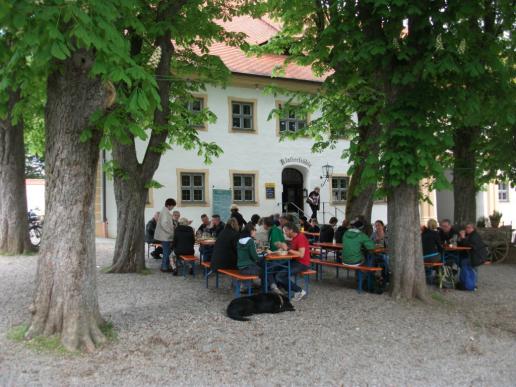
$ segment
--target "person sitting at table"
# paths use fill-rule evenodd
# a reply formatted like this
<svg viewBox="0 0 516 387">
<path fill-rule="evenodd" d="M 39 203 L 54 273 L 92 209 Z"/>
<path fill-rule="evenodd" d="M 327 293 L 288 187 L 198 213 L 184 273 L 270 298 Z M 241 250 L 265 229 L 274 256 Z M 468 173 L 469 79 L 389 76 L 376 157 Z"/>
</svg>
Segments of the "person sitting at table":
<svg viewBox="0 0 516 387">
<path fill-rule="evenodd" d="M 194 229 L 190 226 L 191 222 L 186 218 L 183 217 L 178 220 L 178 225 L 175 230 L 173 243 L 174 249 L 174 253 L 176 258 L 182 255 L 194 255 L 195 251 L 194 248 L 195 240 Z M 173 274 L 177 276 L 177 264 L 176 268 Z M 190 274 L 193 274 L 193 268 L 190 269 Z"/>
<path fill-rule="evenodd" d="M 311 218 L 309 222 L 310 223 L 310 227 L 309 227 L 308 231 L 312 233 L 319 233 L 320 231 L 320 230 L 317 219 L 315 218 Z"/>
<path fill-rule="evenodd" d="M 376 220 L 374 224 L 374 230 L 370 238 L 374 241 L 376 246 L 388 247 L 387 246 L 386 241 L 387 239 L 385 231 L 385 226 L 382 220 Z"/>
<path fill-rule="evenodd" d="M 284 230 L 286 234 L 291 240 L 291 246 L 287 253 L 298 256 L 296 258 L 291 260 L 290 264 L 291 270 L 291 275 L 297 274 L 309 269 L 310 265 L 310 252 L 309 243 L 305 235 L 301 233 L 297 226 L 293 223 L 289 223 L 285 225 Z M 288 278 L 288 272 L 282 271 L 277 273 L 275 277 L 277 285 L 286 290 L 290 280 L 290 289 L 294 292 L 293 301 L 299 301 L 307 294 L 303 289 Z M 272 285 L 270 289 L 274 291 Z"/>
<path fill-rule="evenodd" d="M 335 217 L 331 217 L 329 221 L 329 224 L 321 226 L 320 231 L 319 242 L 333 243 L 335 231 L 335 228 L 339 220 Z"/>
<path fill-rule="evenodd" d="M 488 257 L 488 250 L 487 246 L 483 241 L 474 224 L 469 223 L 465 226 L 465 230 L 461 230 L 459 233 L 458 245 L 472 248 L 469 252 L 469 258 L 471 266 L 476 270 L 478 266 L 482 265 L 486 261 Z"/>
<path fill-rule="evenodd" d="M 437 221 L 434 219 L 429 219 L 421 234 L 422 241 L 423 255 L 425 262 L 441 262 L 442 245 L 439 233 L 437 230 Z"/>
<path fill-rule="evenodd" d="M 283 231 L 277 226 L 274 224 L 273 219 L 269 217 L 270 218 L 264 218 L 264 222 L 263 224 L 264 228 L 268 233 L 268 239 L 269 249 L 274 252 L 280 249 L 287 250 L 287 245 L 286 245 Z"/>
<path fill-rule="evenodd" d="M 275 213 L 273 216 L 273 220 L 276 226 L 280 226 L 280 215 L 279 213 Z"/>
<path fill-rule="evenodd" d="M 299 218 L 300 230 L 303 231 L 309 231 L 309 230 L 311 226 L 306 217 L 307 216 L 302 216 Z M 285 224 L 289 222 L 287 221 L 286 221 Z"/>
<path fill-rule="evenodd" d="M 343 237 L 342 260 L 344 264 L 357 266 L 365 262 L 365 258 L 363 250 L 370 250 L 375 248 L 375 244 L 365 233 L 361 231 L 364 227 L 364 223 L 357 219 L 350 223 L 351 228 L 345 232 Z"/>
<path fill-rule="evenodd" d="M 205 236 L 209 235 L 210 237 L 212 233 L 210 221 L 210 220 L 208 216 L 209 215 L 203 214 L 201 216 L 201 224 L 197 230 L 196 235 L 199 239 L 200 238 L 204 235 Z"/>
<path fill-rule="evenodd" d="M 159 242 L 154 238 L 157 222 L 159 218 L 159 212 L 156 212 L 153 217 L 147 224 L 145 230 L 145 242 L 149 244 L 159 244 Z M 157 259 L 161 259 L 161 255 L 163 251 L 162 246 L 158 246 L 150 253 L 153 258 Z"/>
<path fill-rule="evenodd" d="M 343 241 L 343 237 L 345 232 L 349 230 L 350 226 L 350 224 L 349 220 L 345 219 L 344 219 L 341 225 L 342 226 L 339 226 L 335 232 L 335 242 L 338 243 L 342 243 Z"/>
<path fill-rule="evenodd" d="M 269 235 L 269 230 L 265 228 L 264 224 L 265 218 L 262 217 L 258 222 L 258 224 L 256 227 L 256 233 L 255 240 L 258 246 L 264 246 L 268 245 Z"/>
<path fill-rule="evenodd" d="M 237 243 L 237 266 L 241 275 L 256 275 L 261 276 L 262 272 L 262 269 L 260 265 L 260 259 L 257 253 L 257 247 L 254 239 L 256 235 L 256 228 L 252 223 L 248 223 L 244 228 Z"/>
<path fill-rule="evenodd" d="M 450 244 L 453 240 L 458 238 L 458 232 L 457 227 L 451 225 L 451 221 L 448 219 L 444 219 L 439 222 L 439 226 L 438 231 L 440 235 L 440 239 L 443 244 Z"/>
<path fill-rule="evenodd" d="M 253 214 L 251 217 L 250 223 L 254 225 L 255 229 L 258 225 L 258 221 L 259 222 L 261 218 L 260 215 L 256 214 Z"/>
<path fill-rule="evenodd" d="M 240 229 L 238 222 L 235 218 L 230 218 L 225 226 L 224 230 L 218 235 L 214 245 L 213 253 L 211 259 L 211 270 L 215 271 L 219 269 L 237 269 L 237 244 L 240 233 Z"/>
<path fill-rule="evenodd" d="M 178 226 L 180 217 L 181 217 L 180 212 L 181 211 L 175 210 L 174 210 L 172 214 L 173 222 L 174 222 L 174 226 L 176 227 Z"/>
<path fill-rule="evenodd" d="M 220 215 L 216 214 L 214 214 L 213 216 L 212 214 L 211 229 L 211 233 L 214 238 L 217 238 L 219 234 L 223 231 L 225 227 L 225 223 L 221 221 Z"/>
</svg>

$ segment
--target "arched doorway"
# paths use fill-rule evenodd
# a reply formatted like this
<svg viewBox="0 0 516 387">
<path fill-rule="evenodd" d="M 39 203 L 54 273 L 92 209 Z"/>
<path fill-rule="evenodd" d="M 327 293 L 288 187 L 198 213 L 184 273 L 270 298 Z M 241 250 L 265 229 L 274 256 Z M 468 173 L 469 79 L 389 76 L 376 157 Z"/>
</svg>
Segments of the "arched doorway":
<svg viewBox="0 0 516 387">
<path fill-rule="evenodd" d="M 285 168 L 282 172 L 282 184 L 283 188 L 282 195 L 282 208 L 288 212 L 298 212 L 298 208 L 299 209 L 303 210 L 304 207 L 303 202 L 303 176 L 301 172 L 296 169 L 292 168 Z"/>
</svg>

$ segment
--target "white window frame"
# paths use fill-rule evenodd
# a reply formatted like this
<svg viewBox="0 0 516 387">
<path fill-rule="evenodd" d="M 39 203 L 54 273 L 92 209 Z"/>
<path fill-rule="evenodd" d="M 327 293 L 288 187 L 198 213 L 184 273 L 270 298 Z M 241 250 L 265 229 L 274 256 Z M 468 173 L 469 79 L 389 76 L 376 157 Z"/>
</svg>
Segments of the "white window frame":
<svg viewBox="0 0 516 387">
<path fill-rule="evenodd" d="M 206 177 L 205 173 L 201 172 L 189 172 L 183 171 L 179 173 L 180 177 L 180 190 L 179 188 L 180 193 L 181 203 L 192 204 L 201 204 L 206 202 Z M 190 181 L 190 185 L 183 185 L 183 176 L 189 176 Z M 195 191 L 202 191 L 202 198 L 195 200 Z M 197 186 L 194 184 L 195 178 L 201 176 L 201 185 Z M 183 199 L 183 191 L 189 191 L 190 199 Z"/>
<path fill-rule="evenodd" d="M 347 201 L 347 193 L 348 193 L 350 177 L 345 175 L 334 175 L 330 177 L 331 183 L 331 202 L 334 203 L 346 203 Z M 339 183 L 339 187 L 334 186 L 334 179 L 343 179 L 347 182 L 345 188 L 342 188 Z M 336 200 L 335 197 L 335 192 L 344 192 L 345 194 L 345 199 L 340 199 Z"/>
<path fill-rule="evenodd" d="M 510 185 L 506 182 L 502 182 L 498 183 L 498 201 L 501 202 L 509 202 L 509 195 Z"/>
</svg>

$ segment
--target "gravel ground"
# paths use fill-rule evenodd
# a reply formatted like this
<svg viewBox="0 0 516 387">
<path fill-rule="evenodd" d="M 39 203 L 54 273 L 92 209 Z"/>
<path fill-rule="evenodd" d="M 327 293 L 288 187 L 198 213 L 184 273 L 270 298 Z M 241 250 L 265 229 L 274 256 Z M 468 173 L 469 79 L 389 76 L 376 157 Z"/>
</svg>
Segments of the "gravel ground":
<svg viewBox="0 0 516 387">
<path fill-rule="evenodd" d="M 99 302 L 103 316 L 112 321 L 118 332 L 118 340 L 90 355 L 59 355 L 35 351 L 6 338 L 6 332 L 13 326 L 27 321 L 37 256 L 0 256 L 0 386 L 45 385 L 57 386 L 100 385 L 140 386 L 151 385 L 364 385 L 516 385 L 516 265 L 506 264 L 480 267 L 479 291 L 469 292 L 432 290 L 437 301 L 431 304 L 393 302 L 388 295 L 356 294 L 352 279 L 335 280 L 328 274 L 322 283 L 312 282 L 310 296 L 295 304 L 297 312 L 274 315 L 257 315 L 248 323 L 235 322 L 225 317 L 224 310 L 232 297 L 228 282 L 219 289 L 206 289 L 200 277 L 185 279 L 158 272 L 159 262 L 150 261 L 151 275 L 117 275 L 98 273 Z M 100 268 L 109 264 L 114 245 L 114 241 L 98 239 L 97 244 L 97 263 Z"/>
</svg>

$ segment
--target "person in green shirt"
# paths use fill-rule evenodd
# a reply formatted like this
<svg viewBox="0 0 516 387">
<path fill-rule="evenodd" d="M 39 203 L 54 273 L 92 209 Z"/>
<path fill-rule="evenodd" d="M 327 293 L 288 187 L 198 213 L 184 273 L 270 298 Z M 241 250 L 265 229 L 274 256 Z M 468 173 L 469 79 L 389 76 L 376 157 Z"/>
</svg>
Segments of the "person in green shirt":
<svg viewBox="0 0 516 387">
<path fill-rule="evenodd" d="M 344 264 L 351 265 L 360 265 L 365 261 L 364 250 L 374 249 L 375 245 L 374 241 L 369 238 L 365 233 L 361 231 L 364 226 L 360 220 L 356 220 L 351 223 L 351 228 L 344 233 L 342 241 L 343 245 L 342 254 L 342 260 Z"/>
<path fill-rule="evenodd" d="M 285 242 L 285 238 L 283 232 L 279 227 L 275 225 L 273 219 L 270 217 L 264 219 L 263 225 L 265 230 L 269 231 L 269 242 L 270 250 L 274 252 L 280 249 L 287 250 L 287 246 Z"/>
</svg>

